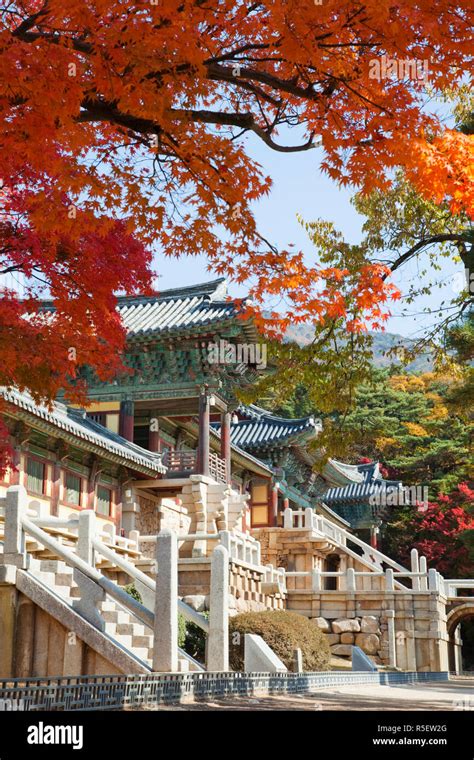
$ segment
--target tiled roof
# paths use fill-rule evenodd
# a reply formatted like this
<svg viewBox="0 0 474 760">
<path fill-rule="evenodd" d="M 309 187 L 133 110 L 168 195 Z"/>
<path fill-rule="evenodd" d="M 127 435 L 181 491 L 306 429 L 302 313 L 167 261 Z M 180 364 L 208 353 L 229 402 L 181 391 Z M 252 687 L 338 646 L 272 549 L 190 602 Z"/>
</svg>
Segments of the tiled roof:
<svg viewBox="0 0 474 760">
<path fill-rule="evenodd" d="M 254 405 L 246 406 L 241 405 L 237 411 L 243 419 L 231 425 L 231 442 L 245 450 L 254 450 L 280 444 L 292 438 L 311 437 L 321 430 L 321 425 L 311 417 L 296 419 L 288 419 L 275 416 Z"/>
<path fill-rule="evenodd" d="M 342 486 L 351 483 L 361 483 L 365 482 L 364 474 L 361 472 L 358 465 L 352 465 L 341 462 L 334 459 L 329 459 L 324 466 L 322 475 L 333 487 Z"/>
<path fill-rule="evenodd" d="M 6 401 L 75 437 L 79 440 L 100 448 L 117 457 L 130 466 L 135 465 L 142 469 L 159 474 L 166 472 L 166 468 L 161 462 L 161 455 L 150 452 L 135 444 L 130 442 L 96 422 L 86 417 L 84 411 L 70 408 L 61 403 L 53 403 L 51 410 L 45 406 L 36 404 L 29 394 L 1 388 L 0 394 Z"/>
<path fill-rule="evenodd" d="M 166 333 L 173 330 L 188 327 L 203 326 L 235 317 L 237 310 L 235 304 L 227 300 L 226 282 L 223 278 L 207 284 L 181 289 L 163 291 L 156 296 L 124 297 L 118 299 L 118 310 L 129 335 L 146 335 L 152 333 Z"/>
<path fill-rule="evenodd" d="M 349 504 L 368 500 L 373 495 L 377 493 L 384 492 L 388 493 L 394 491 L 398 491 L 401 484 L 379 480 L 370 482 L 354 483 L 341 487 L 331 488 L 323 494 L 321 500 L 329 506 L 333 506 L 339 504 Z"/>
<path fill-rule="evenodd" d="M 117 309 L 129 336 L 134 337 L 156 335 L 165 335 L 185 329 L 195 330 L 230 320 L 234 320 L 239 312 L 239 308 L 235 302 L 228 299 L 226 278 L 220 278 L 210 282 L 188 287 L 160 291 L 157 295 L 119 296 Z M 255 329 L 248 320 L 242 323 L 242 330 L 251 332 L 252 337 L 255 337 Z M 50 312 L 54 310 L 54 302 L 45 300 L 42 305 L 43 311 Z"/>
</svg>

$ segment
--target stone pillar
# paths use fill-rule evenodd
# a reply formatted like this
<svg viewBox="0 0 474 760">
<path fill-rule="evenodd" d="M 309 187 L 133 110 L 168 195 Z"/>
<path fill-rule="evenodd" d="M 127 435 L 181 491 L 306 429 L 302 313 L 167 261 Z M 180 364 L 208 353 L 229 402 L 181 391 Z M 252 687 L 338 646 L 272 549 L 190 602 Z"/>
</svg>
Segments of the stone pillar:
<svg viewBox="0 0 474 760">
<path fill-rule="evenodd" d="M 386 613 L 388 632 L 389 663 L 389 666 L 395 668 L 397 667 L 396 647 L 395 626 L 395 614 L 394 610 L 387 610 Z"/>
<path fill-rule="evenodd" d="M 0 568 L 0 674 L 0 678 L 9 678 L 13 677 L 13 662 L 15 642 L 15 625 L 18 595 L 15 585 L 16 575 L 15 569 L 10 566 Z"/>
<path fill-rule="evenodd" d="M 96 513 L 92 510 L 84 510 L 79 513 L 78 519 L 79 523 L 78 530 L 77 553 L 79 557 L 90 565 L 95 567 L 95 551 L 92 542 L 97 530 L 96 521 Z"/>
<path fill-rule="evenodd" d="M 24 678 L 31 677 L 33 673 L 34 640 L 35 624 L 35 607 L 32 601 L 24 595 L 20 595 L 18 603 L 15 631 L 14 654 L 14 660 L 13 669 L 15 678 Z"/>
<path fill-rule="evenodd" d="M 160 443 L 159 422 L 158 413 L 159 412 L 155 411 L 150 413 L 149 428 L 149 450 L 152 452 L 159 452 L 160 448 Z"/>
<path fill-rule="evenodd" d="M 10 564 L 22 568 L 26 567 L 25 538 L 22 526 L 22 518 L 26 516 L 27 508 L 27 493 L 24 485 L 15 485 L 8 488 L 6 494 L 5 519 L 4 552 L 0 557 L 0 563 L 7 565 Z"/>
<path fill-rule="evenodd" d="M 198 450 L 198 473 L 207 476 L 209 475 L 209 446 L 210 410 L 210 403 L 209 396 L 204 393 L 200 395 L 199 402 L 199 427 Z"/>
<path fill-rule="evenodd" d="M 158 570 L 156 581 L 155 615 L 154 632 L 153 665 L 153 672 L 178 672 L 178 550 L 176 534 L 168 528 L 158 534 L 156 544 L 156 555 Z"/>
<path fill-rule="evenodd" d="M 139 513 L 139 502 L 137 497 L 132 488 L 124 487 L 122 498 L 122 527 L 127 535 L 131 531 L 136 530 L 137 522 L 137 517 Z"/>
<path fill-rule="evenodd" d="M 419 559 L 419 571 L 422 576 L 420 579 L 420 589 L 425 592 L 428 588 L 428 581 L 427 574 L 428 576 L 427 562 L 426 557 L 422 556 Z"/>
<path fill-rule="evenodd" d="M 231 419 L 231 414 L 228 412 L 224 412 L 221 417 L 221 458 L 226 462 L 226 482 L 231 483 L 231 437 L 230 433 Z"/>
<path fill-rule="evenodd" d="M 226 548 L 221 544 L 216 547 L 212 555 L 211 566 L 210 601 L 209 628 L 207 654 L 207 670 L 214 672 L 224 672 L 229 670 L 228 627 L 228 602 L 229 580 L 229 554 Z"/>
<path fill-rule="evenodd" d="M 277 527 L 278 509 L 278 486 L 274 486 L 272 489 L 271 501 L 270 520 L 270 527 Z"/>
<path fill-rule="evenodd" d="M 415 574 L 419 573 L 419 558 L 417 549 L 413 548 L 410 553 L 411 565 L 411 572 Z M 412 589 L 415 591 L 419 591 L 421 586 L 420 582 L 420 578 L 416 575 L 416 576 L 412 578 Z"/>
<path fill-rule="evenodd" d="M 121 436 L 129 441 L 133 442 L 134 434 L 134 402 L 130 399 L 121 400 L 120 406 L 119 427 L 119 432 Z"/>
</svg>

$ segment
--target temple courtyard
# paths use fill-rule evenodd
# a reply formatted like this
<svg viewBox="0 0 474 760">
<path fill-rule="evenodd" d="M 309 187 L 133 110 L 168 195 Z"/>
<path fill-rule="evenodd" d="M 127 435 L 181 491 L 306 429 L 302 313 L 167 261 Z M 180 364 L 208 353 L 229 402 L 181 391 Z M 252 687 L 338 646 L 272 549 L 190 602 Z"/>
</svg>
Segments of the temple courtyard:
<svg viewBox="0 0 474 760">
<path fill-rule="evenodd" d="M 228 696 L 224 699 L 201 700 L 174 705 L 160 705 L 159 709 L 167 711 L 213 711 L 217 710 L 236 711 L 273 711 L 277 710 L 308 711 L 343 711 L 347 710 L 354 711 L 468 711 L 474 710 L 474 674 L 473 677 L 458 677 L 444 683 L 428 683 L 388 686 L 367 684 L 363 685 L 349 685 L 326 689 L 311 694 L 291 695 L 276 695 L 257 697 L 234 697 Z"/>
</svg>

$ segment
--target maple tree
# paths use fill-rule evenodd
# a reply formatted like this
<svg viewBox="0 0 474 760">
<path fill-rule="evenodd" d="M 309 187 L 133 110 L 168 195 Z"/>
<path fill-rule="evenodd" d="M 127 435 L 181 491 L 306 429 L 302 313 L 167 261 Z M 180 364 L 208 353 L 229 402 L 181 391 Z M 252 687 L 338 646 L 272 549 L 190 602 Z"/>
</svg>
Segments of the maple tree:
<svg viewBox="0 0 474 760">
<path fill-rule="evenodd" d="M 467 1 L 410 0 L 384 5 L 379 0 L 306 2 L 272 0 L 268 3 L 236 1 L 166 0 L 130 4 L 117 0 L 32 0 L 8 2 L 0 10 L 0 109 L 2 149 L 0 155 L 0 272 L 27 276 L 27 293 L 22 303 L 13 291 L 4 291 L 0 309 L 2 363 L 0 383 L 29 389 L 36 398 L 52 398 L 60 387 L 76 400 L 83 391 L 74 381 L 78 365 L 87 364 L 103 374 L 114 370 L 124 337 L 114 313 L 114 291 L 143 292 L 150 283 L 152 251 L 166 256 L 205 253 L 213 270 L 241 282 L 251 282 L 250 293 L 256 309 L 276 294 L 289 306 L 285 315 L 265 322 L 278 335 L 291 322 L 311 320 L 319 324 L 338 316 L 354 331 L 365 313 L 377 324 L 384 320 L 384 305 L 397 294 L 384 266 L 362 258 L 357 268 L 306 261 L 301 251 L 279 250 L 260 235 L 253 216 L 253 203 L 270 191 L 270 181 L 245 151 L 250 134 L 271 149 L 288 153 L 322 147 L 322 167 L 337 183 L 358 185 L 364 192 L 387 186 L 394 166 L 402 165 L 417 190 L 466 214 L 472 209 L 471 136 L 446 127 L 424 107 L 428 82 L 404 77 L 375 78 L 373 64 L 382 57 L 428 61 L 430 94 L 460 88 L 470 45 Z M 54 316 L 45 317 L 38 300 L 46 291 L 55 305 Z M 295 126 L 301 141 L 295 143 L 289 132 Z M 363 316 L 352 317 L 354 303 Z"/>
<path fill-rule="evenodd" d="M 437 568 L 445 577 L 456 578 L 472 577 L 474 570 L 474 545 L 471 538 L 474 534 L 474 490 L 466 483 L 461 483 L 448 494 L 439 493 L 435 500 L 429 502 L 425 511 L 415 511 L 411 508 L 398 508 L 397 514 L 391 521 L 385 533 L 384 543 L 402 562 L 409 563 L 410 551 L 414 547 L 427 558 L 428 565 Z"/>
</svg>

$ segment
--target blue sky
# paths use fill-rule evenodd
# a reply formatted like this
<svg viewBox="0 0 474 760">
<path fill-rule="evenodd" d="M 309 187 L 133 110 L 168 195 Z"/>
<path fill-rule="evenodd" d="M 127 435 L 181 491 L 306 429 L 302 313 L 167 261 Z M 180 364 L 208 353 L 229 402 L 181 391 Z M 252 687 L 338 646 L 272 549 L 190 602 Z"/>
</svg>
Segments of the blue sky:
<svg viewBox="0 0 474 760">
<path fill-rule="evenodd" d="M 323 153 L 321 148 L 306 152 L 286 154 L 273 151 L 255 138 L 249 138 L 248 143 L 249 154 L 262 165 L 264 172 L 272 178 L 273 186 L 270 195 L 255 205 L 255 214 L 260 231 L 274 243 L 283 247 L 291 243 L 311 255 L 313 247 L 296 218 L 299 213 L 307 222 L 319 218 L 333 221 L 342 232 L 348 242 L 356 242 L 360 239 L 363 220 L 350 204 L 351 190 L 338 188 L 336 184 L 320 171 L 319 166 Z M 159 275 L 158 289 L 163 289 L 202 282 L 214 277 L 207 270 L 207 260 L 203 255 L 179 260 L 157 257 L 156 268 Z M 393 315 L 387 323 L 387 331 L 401 334 L 408 337 L 419 337 L 421 329 L 434 321 L 431 317 L 412 315 L 408 317 L 399 316 L 401 309 L 397 302 L 392 309 Z M 442 278 L 446 280 L 446 286 L 441 290 L 435 289 L 430 298 L 420 298 L 409 310 L 415 313 L 421 311 L 423 306 L 435 306 L 444 298 L 449 298 L 453 295 L 451 281 L 457 269 L 450 261 L 443 260 Z M 409 267 L 405 267 L 394 281 L 402 290 L 406 290 L 408 279 L 418 277 L 420 265 L 415 262 Z M 245 288 L 230 285 L 230 293 L 236 296 L 245 295 Z"/>
</svg>

